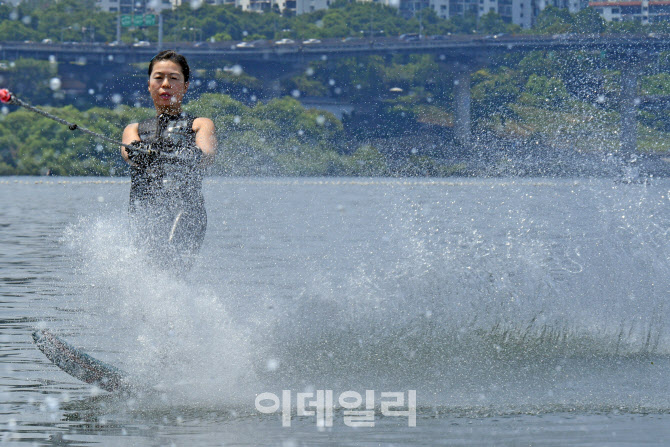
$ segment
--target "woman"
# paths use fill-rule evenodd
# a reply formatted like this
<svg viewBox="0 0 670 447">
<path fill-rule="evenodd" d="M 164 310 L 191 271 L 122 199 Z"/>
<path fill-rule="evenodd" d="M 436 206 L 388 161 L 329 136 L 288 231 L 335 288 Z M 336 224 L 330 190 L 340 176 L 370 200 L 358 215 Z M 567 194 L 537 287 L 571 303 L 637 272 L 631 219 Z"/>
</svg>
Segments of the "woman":
<svg viewBox="0 0 670 447">
<path fill-rule="evenodd" d="M 216 152 L 216 141 L 214 124 L 210 119 L 192 116 L 182 112 L 182 102 L 189 85 L 190 68 L 184 56 L 170 50 L 159 52 L 150 62 L 148 88 L 156 110 L 156 117 L 137 123 L 130 124 L 124 129 L 122 143 L 134 146 L 137 150 L 121 146 L 122 157 L 130 164 L 131 177 L 130 206 L 134 237 L 148 250 L 150 255 L 161 265 L 183 271 L 189 268 L 204 239 L 207 219 L 201 188 L 204 168 L 213 162 Z"/>
</svg>

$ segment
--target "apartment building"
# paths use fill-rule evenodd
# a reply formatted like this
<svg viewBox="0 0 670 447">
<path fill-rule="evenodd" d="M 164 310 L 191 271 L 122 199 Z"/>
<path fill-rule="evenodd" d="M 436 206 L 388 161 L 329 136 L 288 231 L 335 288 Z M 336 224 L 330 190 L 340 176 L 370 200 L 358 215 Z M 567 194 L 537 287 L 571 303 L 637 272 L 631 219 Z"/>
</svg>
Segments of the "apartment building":
<svg viewBox="0 0 670 447">
<path fill-rule="evenodd" d="M 519 25 L 524 28 L 530 28 L 538 14 L 549 5 L 567 9 L 573 13 L 589 6 L 588 0 L 357 0 L 361 1 L 377 1 L 382 4 L 398 8 L 401 15 L 407 18 L 420 15 L 420 11 L 429 8 L 433 9 L 440 18 L 447 19 L 453 17 L 473 14 L 480 17 L 492 11 L 500 15 L 506 22 Z M 299 15 L 328 8 L 333 0 L 198 0 L 204 3 L 217 5 L 222 4 L 229 4 L 247 11 L 261 12 L 273 10 L 284 12 L 289 11 Z M 660 15 L 665 2 L 670 6 L 670 0 L 608 1 L 590 2 L 607 20 L 623 20 L 629 17 L 640 18 L 645 24 L 650 11 L 648 11 L 652 3 Z M 123 14 L 153 12 L 178 6 L 192 0 L 99 0 L 95 3 L 102 11 L 119 12 Z"/>
<path fill-rule="evenodd" d="M 314 12 L 315 11 L 328 8 L 332 2 L 332 0 L 294 0 L 290 1 L 287 1 L 287 7 L 290 7 L 290 3 L 293 3 L 295 8 L 295 12 L 297 15 Z"/>
<path fill-rule="evenodd" d="M 142 14 L 148 12 L 158 12 L 162 10 L 175 8 L 183 3 L 189 4 L 190 0 L 97 0 L 96 5 L 100 10 L 108 12 L 118 12 L 125 14 L 137 13 Z M 219 4 L 236 3 L 232 0 L 224 2 L 224 0 L 202 0 L 202 3 L 214 4 L 215 5 Z"/>
<path fill-rule="evenodd" d="M 593 8 L 607 21 L 638 21 L 644 24 L 670 20 L 670 1 L 666 0 L 639 0 L 635 1 L 590 1 L 589 6 Z"/>
</svg>

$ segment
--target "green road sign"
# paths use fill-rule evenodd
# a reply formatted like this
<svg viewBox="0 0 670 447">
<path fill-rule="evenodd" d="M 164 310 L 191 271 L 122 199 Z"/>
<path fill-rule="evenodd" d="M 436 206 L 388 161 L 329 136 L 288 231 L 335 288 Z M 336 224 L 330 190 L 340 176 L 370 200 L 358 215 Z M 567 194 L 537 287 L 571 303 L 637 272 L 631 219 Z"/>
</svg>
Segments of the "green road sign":
<svg viewBox="0 0 670 447">
<path fill-rule="evenodd" d="M 156 25 L 156 15 L 152 14 L 145 15 L 137 15 L 133 16 L 129 15 L 121 15 L 121 25 L 124 27 L 129 27 L 133 26 L 135 27 L 148 26 L 152 26 Z"/>
</svg>

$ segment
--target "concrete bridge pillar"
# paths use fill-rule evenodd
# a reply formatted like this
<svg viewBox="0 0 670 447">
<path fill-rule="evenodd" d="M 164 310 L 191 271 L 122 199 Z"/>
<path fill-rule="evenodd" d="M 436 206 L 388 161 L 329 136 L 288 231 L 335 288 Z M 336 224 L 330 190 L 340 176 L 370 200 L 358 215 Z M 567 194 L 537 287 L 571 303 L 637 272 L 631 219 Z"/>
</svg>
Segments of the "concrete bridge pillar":
<svg viewBox="0 0 670 447">
<path fill-rule="evenodd" d="M 470 147 L 472 138 L 471 127 L 471 97 L 470 88 L 471 78 L 470 67 L 467 65 L 457 64 L 454 69 L 455 76 L 454 79 L 454 96 L 455 102 L 454 115 L 454 134 L 456 141 L 465 147 Z"/>
<path fill-rule="evenodd" d="M 623 63 L 621 66 L 621 86 L 620 109 L 620 150 L 624 153 L 634 153 L 637 149 L 637 103 L 639 102 L 637 89 L 638 85 L 638 64 L 632 63 Z"/>
</svg>

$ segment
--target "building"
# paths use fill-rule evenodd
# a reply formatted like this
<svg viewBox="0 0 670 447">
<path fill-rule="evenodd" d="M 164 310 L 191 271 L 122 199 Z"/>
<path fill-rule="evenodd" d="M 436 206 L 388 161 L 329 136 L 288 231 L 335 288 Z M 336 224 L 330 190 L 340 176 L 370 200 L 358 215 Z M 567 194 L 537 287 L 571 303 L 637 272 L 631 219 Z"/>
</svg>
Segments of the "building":
<svg viewBox="0 0 670 447">
<path fill-rule="evenodd" d="M 420 11 L 430 7 L 441 19 L 448 19 L 457 16 L 476 15 L 480 17 L 492 11 L 500 15 L 506 22 L 519 25 L 524 28 L 530 28 L 538 14 L 549 5 L 569 10 L 572 14 L 588 6 L 588 0 L 356 0 L 360 1 L 375 1 L 388 6 L 396 7 L 402 16 L 408 18 L 416 16 L 421 21 Z M 204 3 L 216 5 L 229 4 L 246 11 L 261 12 L 273 10 L 280 12 L 293 12 L 298 15 L 328 8 L 333 0 L 200 0 Z M 660 16 L 663 2 L 670 4 L 670 0 L 651 2 L 647 0 L 625 1 L 605 1 L 590 3 L 608 20 L 625 20 L 631 17 L 646 22 L 643 3 L 656 6 Z M 175 7 L 191 0 L 99 0 L 95 3 L 102 11 L 119 12 L 123 14 L 152 12 Z"/>
<path fill-rule="evenodd" d="M 119 12 L 123 14 L 154 12 L 159 12 L 166 9 L 172 9 L 181 5 L 185 0 L 96 0 L 96 6 L 101 10 L 107 12 Z M 218 5 L 219 4 L 228 4 L 236 3 L 236 1 L 230 0 L 226 1 L 222 0 L 203 0 L 203 3 Z M 191 0 L 186 0 L 187 3 Z"/>
<path fill-rule="evenodd" d="M 294 4 L 296 16 L 297 15 L 314 12 L 322 9 L 326 9 L 331 5 L 332 0 L 288 0 L 287 3 L 287 7 L 291 8 L 289 2 Z"/>
<path fill-rule="evenodd" d="M 142 14 L 148 12 L 157 12 L 164 9 L 170 9 L 174 7 L 174 0 L 96 0 L 96 7 L 102 11 L 115 13 L 130 14 L 137 13 Z"/>
<path fill-rule="evenodd" d="M 494 10 L 501 16 L 503 20 L 509 23 L 515 24 L 527 29 L 533 25 L 536 15 L 535 10 L 538 13 L 547 5 L 543 5 L 541 9 L 537 7 L 537 2 L 534 0 L 480 0 L 479 16 L 491 11 L 494 4 L 498 7 Z M 481 3 L 490 3 L 488 10 L 481 8 Z"/>
<path fill-rule="evenodd" d="M 639 0 L 635 1 L 590 1 L 589 6 L 593 8 L 607 21 L 639 21 L 644 24 L 670 20 L 670 1 L 666 0 Z"/>
</svg>

